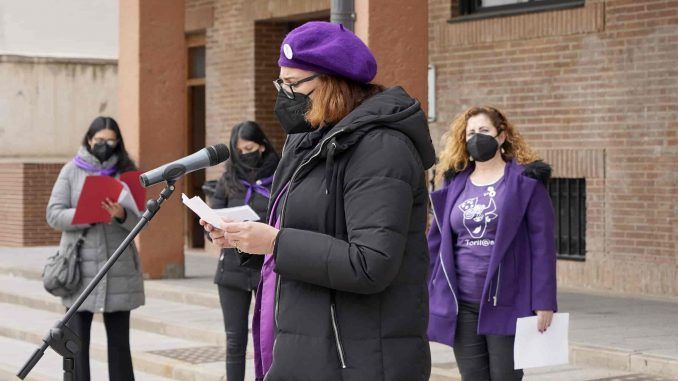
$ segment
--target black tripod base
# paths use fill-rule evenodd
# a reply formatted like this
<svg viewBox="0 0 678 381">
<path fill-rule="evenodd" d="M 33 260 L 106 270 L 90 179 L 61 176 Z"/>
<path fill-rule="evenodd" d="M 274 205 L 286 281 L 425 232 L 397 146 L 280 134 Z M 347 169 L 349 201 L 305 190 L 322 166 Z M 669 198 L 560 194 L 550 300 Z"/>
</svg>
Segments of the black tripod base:
<svg viewBox="0 0 678 381">
<path fill-rule="evenodd" d="M 80 338 L 74 333 L 70 327 L 65 325 L 59 328 L 52 328 L 49 333 L 50 339 L 48 343 L 50 347 L 63 357 L 63 381 L 75 381 L 75 355 L 79 352 L 81 344 Z"/>
<path fill-rule="evenodd" d="M 147 208 L 141 219 L 97 274 L 78 297 L 62 320 L 55 325 L 43 339 L 43 344 L 33 354 L 16 375 L 21 380 L 25 379 L 31 370 L 39 361 L 49 346 L 63 358 L 63 364 L 64 380 L 75 381 L 75 356 L 80 349 L 81 343 L 80 338 L 66 325 L 79 308 L 134 239 L 159 210 L 163 202 L 169 198 L 175 189 L 174 184 L 175 180 L 170 180 L 166 185 L 157 200 L 148 200 Z"/>
<path fill-rule="evenodd" d="M 74 358 L 64 357 L 63 360 L 63 381 L 75 381 L 75 362 Z"/>
<path fill-rule="evenodd" d="M 60 324 L 50 330 L 43 340 L 43 345 L 34 352 L 32 356 L 17 375 L 22 381 L 42 357 L 46 349 L 50 347 L 56 352 L 63 357 L 63 381 L 75 381 L 75 355 L 79 352 L 81 344 L 80 338 L 67 326 Z"/>
</svg>

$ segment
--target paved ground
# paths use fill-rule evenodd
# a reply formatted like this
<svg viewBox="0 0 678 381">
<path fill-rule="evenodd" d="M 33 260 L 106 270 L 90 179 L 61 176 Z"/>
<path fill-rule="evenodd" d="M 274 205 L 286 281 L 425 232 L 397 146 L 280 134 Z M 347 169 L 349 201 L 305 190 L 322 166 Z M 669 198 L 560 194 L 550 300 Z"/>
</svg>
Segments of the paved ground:
<svg viewBox="0 0 678 381">
<path fill-rule="evenodd" d="M 559 297 L 561 311 L 571 313 L 571 365 L 526 371 L 525 380 L 602 381 L 678 380 L 678 301 L 623 297 L 561 290 Z M 187 256 L 187 279 L 146 281 L 147 305 L 132 312 L 132 347 L 137 380 L 215 381 L 224 379 L 224 333 L 216 290 L 211 280 L 217 259 L 198 253 Z M 41 337 L 63 312 L 60 302 L 46 293 L 41 287 L 40 271 L 46 257 L 53 252 L 55 248 L 0 248 L 0 380 L 15 380 L 14 374 L 40 341 Z M 432 381 L 459 379 L 451 349 L 441 345 L 432 344 Z M 107 380 L 105 334 L 101 322 L 98 318 L 94 323 L 91 353 L 93 360 L 93 380 Z M 59 380 L 61 366 L 57 356 L 50 351 L 30 376 L 35 380 Z M 251 362 L 248 362 L 248 378 L 252 375 Z"/>
</svg>

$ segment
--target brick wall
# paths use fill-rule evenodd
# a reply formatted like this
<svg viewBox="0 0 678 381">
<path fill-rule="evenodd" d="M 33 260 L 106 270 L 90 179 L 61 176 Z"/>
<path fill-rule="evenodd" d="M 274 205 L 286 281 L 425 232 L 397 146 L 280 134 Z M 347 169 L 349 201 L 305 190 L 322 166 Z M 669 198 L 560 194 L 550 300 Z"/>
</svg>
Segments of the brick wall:
<svg viewBox="0 0 678 381">
<path fill-rule="evenodd" d="M 0 163 L 0 246 L 21 246 L 23 238 L 23 167 L 21 163 Z"/>
<path fill-rule="evenodd" d="M 60 233 L 51 229 L 47 224 L 45 220 L 46 207 L 50 197 L 53 186 L 64 163 L 24 163 L 23 191 L 24 197 L 23 207 L 24 209 L 23 246 L 42 246 L 58 244 L 60 237 Z"/>
<path fill-rule="evenodd" d="M 272 143 L 280 153 L 282 149 L 286 135 L 280 127 L 274 112 L 274 108 L 277 95 L 272 81 L 279 77 L 279 69 L 277 62 L 279 57 L 280 45 L 287 33 L 306 21 L 257 21 L 255 27 L 255 119 L 264 129 Z M 329 21 L 326 15 L 314 15 L 312 19 L 317 20 Z"/>
<path fill-rule="evenodd" d="M 274 112 L 274 107 L 277 95 L 272 81 L 279 77 L 279 69 L 277 62 L 279 55 L 279 49 L 281 42 L 290 29 L 287 23 L 265 22 L 257 22 L 255 26 L 255 99 L 255 119 L 263 128 L 274 146 L 280 153 L 286 136 L 280 127 Z"/>
<path fill-rule="evenodd" d="M 0 166 L 0 246 L 42 246 L 59 244 L 60 232 L 54 231 L 46 224 L 45 217 L 46 207 L 55 181 L 63 163 L 2 162 Z"/>
<path fill-rule="evenodd" d="M 678 2 L 662 0 L 587 0 L 585 7 L 453 23 L 446 22 L 457 15 L 458 0 L 429 0 L 429 62 L 437 66 L 437 121 L 431 125 L 433 137 L 437 143 L 456 113 L 474 104 L 492 104 L 505 110 L 527 139 L 554 167 L 554 174 L 563 177 L 585 177 L 587 181 L 587 261 L 583 262 L 559 261 L 559 278 L 562 285 L 634 293 L 678 296 L 678 269 L 676 209 L 677 135 L 675 106 L 678 102 Z M 212 6 L 213 25 L 207 29 L 207 145 L 228 141 L 232 125 L 251 118 L 260 122 L 279 149 L 283 139 L 272 112 L 275 97 L 270 81 L 278 75 L 274 61 L 287 23 L 310 18 L 328 18 L 328 0 L 237 0 L 231 1 L 187 0 L 187 11 Z M 207 178 L 216 178 L 221 168 L 210 168 Z"/>
<path fill-rule="evenodd" d="M 676 220 L 677 162 L 678 130 L 676 126 L 678 97 L 678 1 L 629 0 L 587 1 L 584 7 L 573 9 L 450 23 L 457 1 L 429 0 L 429 59 L 437 68 L 437 122 L 432 124 L 434 141 L 438 141 L 456 114 L 473 104 L 489 104 L 504 109 L 531 144 L 544 156 L 556 164 L 555 174 L 564 177 L 587 177 L 587 258 L 584 263 L 559 261 L 559 278 L 562 285 L 624 292 L 678 296 L 678 257 Z M 583 150 L 590 150 L 597 160 L 576 156 Z"/>
<path fill-rule="evenodd" d="M 329 13 L 329 2 L 325 0 L 295 0 L 291 1 L 251 0 L 215 1 L 211 3 L 204 1 L 199 2 L 189 0 L 186 7 L 197 7 L 211 4 L 213 8 L 213 26 L 206 30 L 207 39 L 206 52 L 206 104 L 207 112 L 206 121 L 207 145 L 228 142 L 231 129 L 234 125 L 245 120 L 256 120 L 262 123 L 272 140 L 281 148 L 282 138 L 278 128 L 274 127 L 273 110 L 275 92 L 271 83 L 277 76 L 277 67 L 273 67 L 270 60 L 276 53 L 284 35 L 282 25 L 298 19 L 307 19 L 311 17 L 327 17 Z M 220 175 L 221 167 L 214 167 L 208 170 L 208 180 Z M 264 42 L 255 46 L 255 35 L 265 36 Z"/>
</svg>

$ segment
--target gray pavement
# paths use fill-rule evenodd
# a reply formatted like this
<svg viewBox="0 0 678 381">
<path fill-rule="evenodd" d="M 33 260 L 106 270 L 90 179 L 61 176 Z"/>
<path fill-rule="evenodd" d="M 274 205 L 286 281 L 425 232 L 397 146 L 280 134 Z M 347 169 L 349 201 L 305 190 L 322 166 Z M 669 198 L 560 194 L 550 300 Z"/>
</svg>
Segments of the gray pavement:
<svg viewBox="0 0 678 381">
<path fill-rule="evenodd" d="M 598 380 L 678 380 L 678 300 L 630 297 L 561 289 L 559 301 L 561 311 L 571 313 L 571 364 L 565 366 L 527 370 L 525 380 L 587 381 Z M 147 305 L 133 312 L 131 335 L 135 368 L 138 380 L 220 380 L 224 378 L 223 348 L 224 344 L 223 327 L 216 289 L 211 282 L 217 259 L 202 250 L 186 255 L 186 279 L 146 280 Z M 14 380 L 13 374 L 33 349 L 47 329 L 60 315 L 63 310 L 58 300 L 41 289 L 40 272 L 45 259 L 56 249 L 48 248 L 0 248 L 0 380 Z M 451 348 L 432 343 L 432 381 L 459 379 Z M 92 350 L 94 379 L 106 381 L 105 333 L 98 318 L 94 323 Z M 34 375 L 35 380 L 60 380 L 58 359 L 50 354 Z M 252 376 L 251 361 L 248 361 L 248 377 Z"/>
</svg>

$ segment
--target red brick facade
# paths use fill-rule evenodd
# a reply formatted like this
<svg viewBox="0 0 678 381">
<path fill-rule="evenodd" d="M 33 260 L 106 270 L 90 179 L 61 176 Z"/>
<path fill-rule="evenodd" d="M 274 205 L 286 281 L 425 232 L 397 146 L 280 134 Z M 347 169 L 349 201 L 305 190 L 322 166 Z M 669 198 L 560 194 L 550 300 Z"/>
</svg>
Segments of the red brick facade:
<svg viewBox="0 0 678 381">
<path fill-rule="evenodd" d="M 276 94 L 272 82 L 278 75 L 277 59 L 280 42 L 291 26 L 299 20 L 322 19 L 329 19 L 329 1 L 323 0 L 268 1 L 260 0 L 251 1 L 239 0 L 230 1 L 186 0 L 186 6 L 189 13 L 202 8 L 211 8 L 213 13 L 213 26 L 206 30 L 207 39 L 206 52 L 206 100 L 207 114 L 206 119 L 207 145 L 228 142 L 231 128 L 236 124 L 245 120 L 255 120 L 263 125 L 267 134 L 277 148 L 282 148 L 284 138 L 274 119 L 273 109 Z M 222 168 L 216 167 L 208 170 L 208 178 L 216 178 Z"/>
<path fill-rule="evenodd" d="M 458 0 L 428 0 L 429 26 L 429 63 L 436 66 L 437 120 L 430 125 L 436 145 L 456 114 L 473 104 L 491 104 L 504 110 L 528 140 L 553 167 L 555 177 L 586 179 L 587 249 L 585 262 L 559 261 L 560 285 L 628 293 L 678 296 L 678 258 L 676 216 L 677 133 L 675 108 L 678 103 L 678 2 L 662 0 L 587 0 L 584 7 L 465 21 L 459 21 Z M 283 138 L 271 112 L 275 96 L 270 81 L 277 76 L 276 60 L 279 42 L 292 21 L 328 18 L 329 0 L 275 1 L 271 0 L 233 1 L 187 0 L 187 10 L 213 7 L 213 26 L 207 29 L 207 144 L 227 141 L 233 124 L 251 118 L 261 123 L 279 148 Z M 219 167 L 209 171 L 209 178 L 217 177 Z"/>
<path fill-rule="evenodd" d="M 560 285 L 610 290 L 616 292 L 678 296 L 678 263 L 676 203 L 677 146 L 676 109 L 678 102 L 678 1 L 637 0 L 587 0 L 584 7 L 460 22 L 458 0 L 428 0 L 429 22 L 429 63 L 436 66 L 437 119 L 430 126 L 437 145 L 455 115 L 471 105 L 488 104 L 504 109 L 529 142 L 554 167 L 555 177 L 587 179 L 586 262 L 559 261 Z M 329 0 L 271 1 L 231 1 L 187 0 L 187 11 L 198 15 L 204 7 L 212 9 L 213 26 L 207 29 L 207 144 L 227 141 L 233 124 L 251 118 L 262 124 L 278 149 L 284 138 L 271 111 L 276 98 L 270 82 L 278 75 L 276 61 L 280 40 L 296 21 L 329 18 Z M 209 171 L 209 178 L 217 177 L 219 167 Z"/>
<path fill-rule="evenodd" d="M 678 263 L 676 202 L 678 163 L 678 135 L 676 106 L 678 99 L 678 0 L 587 0 L 584 7 L 464 21 L 459 18 L 458 0 L 428 0 L 429 28 L 428 59 L 436 69 L 436 121 L 430 124 L 437 145 L 455 115 L 471 105 L 488 104 L 504 109 L 526 138 L 553 167 L 555 177 L 586 179 L 587 249 L 585 262 L 559 261 L 560 285 L 632 293 L 678 296 Z M 271 81 L 277 77 L 278 46 L 287 31 L 303 20 L 329 19 L 329 0 L 186 0 L 186 29 L 191 33 L 206 27 L 206 144 L 228 142 L 231 126 L 246 119 L 259 121 L 279 149 L 284 139 L 273 114 L 275 95 Z M 62 163 L 0 162 L 0 246 L 28 246 L 57 244 L 59 235 L 47 226 L 43 215 L 52 186 Z M 219 176 L 220 166 L 208 170 L 208 178 Z"/>
<path fill-rule="evenodd" d="M 553 165 L 555 177 L 585 177 L 587 182 L 587 253 L 585 262 L 559 261 L 559 280 L 562 285 L 634 293 L 678 296 L 678 249 L 676 245 L 676 188 L 678 129 L 675 124 L 678 97 L 678 1 L 622 0 L 601 1 L 589 0 L 580 8 L 449 23 L 457 7 L 454 0 L 429 0 L 429 59 L 437 67 L 437 122 L 432 124 L 437 141 L 457 112 L 475 104 L 490 104 L 505 110 L 529 142 Z"/>
<path fill-rule="evenodd" d="M 437 120 L 431 124 L 434 139 L 437 143 L 456 114 L 474 104 L 491 104 L 504 110 L 543 157 L 553 165 L 555 177 L 586 178 L 587 206 L 587 251 L 585 262 L 558 261 L 560 285 L 620 292 L 678 296 L 678 263 L 676 201 L 678 163 L 676 113 L 678 97 L 678 2 L 662 0 L 587 0 L 584 7 L 460 22 L 457 0 L 428 0 L 429 22 L 429 63 L 436 66 Z M 278 46 L 285 33 L 299 21 L 329 18 L 329 0 L 239 1 L 187 0 L 186 29 L 193 31 L 207 25 L 207 68 L 206 73 L 207 145 L 227 141 L 233 124 L 253 118 L 262 124 L 278 149 L 284 140 L 272 112 L 275 96 L 270 80 L 276 78 Z M 61 164 L 28 162 L 0 163 L 0 246 L 28 246 L 57 244 L 59 234 L 51 230 L 44 221 L 46 203 Z M 209 179 L 219 175 L 219 166 L 208 171 Z"/>
<path fill-rule="evenodd" d="M 1 162 L 0 167 L 0 246 L 38 246 L 55 245 L 59 243 L 60 233 L 53 230 L 48 226 L 45 219 L 46 209 L 53 185 L 63 164 L 61 163 Z"/>
</svg>

